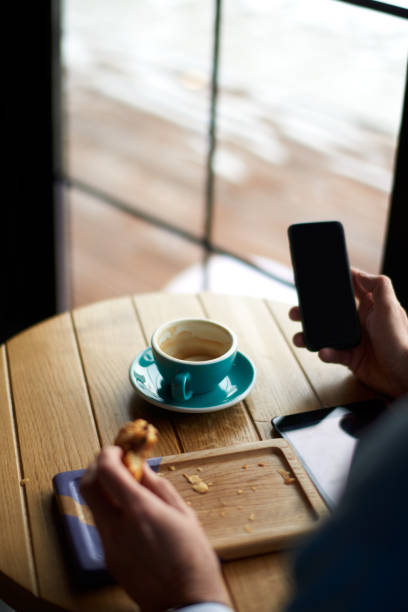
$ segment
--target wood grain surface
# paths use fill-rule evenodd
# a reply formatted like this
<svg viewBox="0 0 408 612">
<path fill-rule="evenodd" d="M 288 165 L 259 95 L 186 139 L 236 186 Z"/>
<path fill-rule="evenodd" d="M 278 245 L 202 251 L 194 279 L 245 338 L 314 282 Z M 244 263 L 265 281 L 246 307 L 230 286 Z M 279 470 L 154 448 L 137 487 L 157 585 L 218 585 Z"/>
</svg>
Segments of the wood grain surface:
<svg viewBox="0 0 408 612">
<path fill-rule="evenodd" d="M 291 344 L 295 324 L 286 319 L 288 307 L 253 298 L 204 294 L 197 295 L 151 294 L 124 297 L 87 306 L 42 322 L 11 339 L 0 351 L 0 438 L 2 465 L 0 480 L 3 494 L 0 498 L 0 522 L 8 528 L 0 530 L 0 596 L 19 610 L 88 610 L 129 612 L 138 608 L 116 585 L 91 590 L 79 589 L 74 580 L 52 490 L 52 477 L 58 472 L 86 467 L 101 447 L 112 442 L 119 427 L 128 420 L 144 416 L 161 431 L 157 455 L 182 457 L 181 453 L 230 447 L 272 438 L 271 418 L 277 415 L 317 408 L 323 404 L 358 399 L 370 395 L 342 368 L 323 365 L 307 352 L 294 349 Z M 224 322 L 237 332 L 240 350 L 251 357 L 258 371 L 255 387 L 245 401 L 223 411 L 196 415 L 169 412 L 148 404 L 135 393 L 128 379 L 128 368 L 133 358 L 148 345 L 153 330 L 164 321 L 184 316 L 208 317 Z M 291 588 L 286 553 L 271 553 L 223 563 L 223 573 L 236 610 L 240 612 L 271 612 L 282 610 Z M 307 485 L 315 496 L 313 485 L 307 480 Z"/>
<path fill-rule="evenodd" d="M 27 516 L 24 491 L 25 483 L 22 478 L 18 447 L 16 437 L 14 417 L 12 409 L 5 350 L 3 345 L 0 352 L 0 443 L 1 455 L 0 486 L 1 490 L 0 501 L 0 551 L 0 571 L 6 574 L 24 588 L 37 594 L 37 589 Z"/>
<path fill-rule="evenodd" d="M 230 447 L 199 451 L 166 457 L 161 463 L 159 473 L 170 481 L 187 503 L 195 510 L 211 544 L 222 560 L 243 558 L 292 547 L 295 540 L 316 526 L 317 521 L 327 515 L 327 510 L 323 502 L 287 442 L 280 439 L 237 445 Z M 199 483 L 205 485 L 203 491 L 195 490 Z"/>
</svg>

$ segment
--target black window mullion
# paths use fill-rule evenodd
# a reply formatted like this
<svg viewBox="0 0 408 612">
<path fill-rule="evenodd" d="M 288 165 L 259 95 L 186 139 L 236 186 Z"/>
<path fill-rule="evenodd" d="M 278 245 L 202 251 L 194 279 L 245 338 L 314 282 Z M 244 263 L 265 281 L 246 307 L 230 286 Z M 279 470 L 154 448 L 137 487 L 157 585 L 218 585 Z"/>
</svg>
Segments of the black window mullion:
<svg viewBox="0 0 408 612">
<path fill-rule="evenodd" d="M 382 272 L 391 278 L 398 297 L 404 308 L 408 310 L 408 190 L 408 64 L 407 66 L 405 92 L 402 113 L 402 118 L 395 164 L 394 179 L 389 212 L 382 268 Z"/>
<path fill-rule="evenodd" d="M 404 18 L 408 18 L 408 9 L 396 5 L 374 0 L 337 0 L 345 3 L 370 9 L 395 16 Z"/>
</svg>

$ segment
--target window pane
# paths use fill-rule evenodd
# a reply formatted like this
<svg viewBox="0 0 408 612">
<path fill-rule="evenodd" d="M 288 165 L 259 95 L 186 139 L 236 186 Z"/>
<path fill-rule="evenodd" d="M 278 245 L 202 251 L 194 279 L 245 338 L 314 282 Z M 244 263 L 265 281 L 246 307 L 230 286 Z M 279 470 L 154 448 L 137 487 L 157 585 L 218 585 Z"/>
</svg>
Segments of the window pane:
<svg viewBox="0 0 408 612">
<path fill-rule="evenodd" d="M 160 290 L 175 279 L 180 272 L 202 260 L 202 252 L 201 248 L 183 239 L 127 214 L 76 190 L 70 190 L 69 197 L 71 215 L 71 253 L 72 307 L 120 295 Z"/>
<path fill-rule="evenodd" d="M 319 0 L 307 3 L 303 0 L 247 1 L 225 0 L 223 15 L 223 43 L 221 53 L 221 84 L 219 108 L 216 196 L 215 241 L 219 245 L 248 256 L 269 258 L 289 266 L 289 253 L 286 231 L 289 223 L 336 218 L 344 223 L 351 262 L 364 269 L 376 272 L 380 266 L 392 177 L 393 162 L 401 114 L 405 70 L 408 23 L 404 20 L 338 2 Z"/>
<path fill-rule="evenodd" d="M 203 208 L 209 97 L 208 77 L 210 73 L 213 11 L 213 3 L 196 0 L 158 0 L 154 1 L 116 0 L 69 0 L 65 5 L 63 53 L 65 67 L 66 143 L 67 172 L 71 176 L 86 182 L 142 210 L 183 227 L 197 234 L 203 233 L 204 213 Z"/>
</svg>

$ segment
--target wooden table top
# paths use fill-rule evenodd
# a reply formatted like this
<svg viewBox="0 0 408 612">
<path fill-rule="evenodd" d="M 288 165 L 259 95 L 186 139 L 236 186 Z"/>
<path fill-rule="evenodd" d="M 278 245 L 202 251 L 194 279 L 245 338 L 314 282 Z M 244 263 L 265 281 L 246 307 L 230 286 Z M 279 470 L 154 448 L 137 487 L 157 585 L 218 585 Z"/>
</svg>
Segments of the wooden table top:
<svg viewBox="0 0 408 612">
<path fill-rule="evenodd" d="M 56 473 L 86 467 L 101 447 L 112 442 L 119 428 L 125 421 L 140 417 L 148 419 L 161 431 L 157 454 L 163 456 L 204 449 L 222 447 L 272 438 L 271 418 L 278 415 L 303 411 L 337 403 L 361 400 L 372 396 L 342 366 L 322 364 L 316 355 L 293 347 L 290 339 L 300 326 L 287 319 L 288 305 L 255 298 L 212 294 L 186 295 L 155 293 L 120 298 L 94 304 L 49 319 L 21 333 L 0 347 L 0 444 L 2 467 L 0 474 L 0 597 L 21 610 L 88 610 L 126 612 L 138 609 L 116 585 L 90 590 L 79 590 L 72 582 L 53 500 L 52 478 Z M 258 370 L 255 386 L 245 401 L 225 410 L 197 415 L 170 412 L 148 404 L 136 394 L 128 379 L 129 365 L 135 356 L 148 345 L 153 330 L 165 321 L 185 317 L 208 317 L 221 321 L 237 331 L 240 350 L 251 358 Z M 284 553 L 270 554 L 223 563 L 223 573 L 238 612 L 271 612 L 281 609 L 290 589 L 290 581 Z"/>
</svg>

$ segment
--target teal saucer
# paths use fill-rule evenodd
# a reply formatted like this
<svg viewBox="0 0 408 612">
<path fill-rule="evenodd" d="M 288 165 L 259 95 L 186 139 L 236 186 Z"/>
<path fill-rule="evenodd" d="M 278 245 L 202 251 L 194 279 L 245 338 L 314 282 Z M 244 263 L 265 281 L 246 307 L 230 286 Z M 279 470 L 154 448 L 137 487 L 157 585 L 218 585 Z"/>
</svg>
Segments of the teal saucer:
<svg viewBox="0 0 408 612">
<path fill-rule="evenodd" d="M 251 390 L 255 381 L 255 368 L 250 359 L 238 351 L 230 373 L 220 382 L 214 390 L 205 394 L 195 395 L 190 399 L 184 402 L 174 401 L 171 396 L 168 387 L 163 385 L 163 380 L 156 366 L 150 346 L 144 350 L 132 361 L 129 371 L 130 380 L 136 391 L 143 399 L 159 407 L 172 411 L 190 413 L 201 413 L 217 411 L 234 405 L 245 398 Z"/>
</svg>

